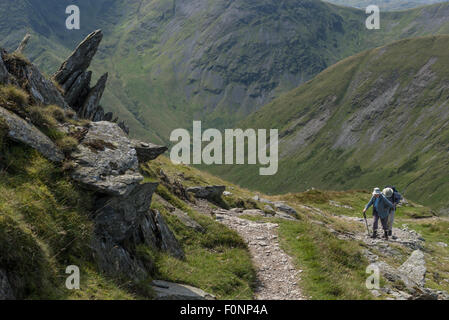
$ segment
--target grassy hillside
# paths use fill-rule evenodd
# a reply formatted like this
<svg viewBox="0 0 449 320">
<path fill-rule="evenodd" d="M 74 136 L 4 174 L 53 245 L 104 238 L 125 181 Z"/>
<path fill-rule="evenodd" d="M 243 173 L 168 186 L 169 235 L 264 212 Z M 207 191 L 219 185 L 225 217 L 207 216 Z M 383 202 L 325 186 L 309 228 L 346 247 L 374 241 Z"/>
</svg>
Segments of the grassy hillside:
<svg viewBox="0 0 449 320">
<path fill-rule="evenodd" d="M 364 224 L 346 218 L 361 218 L 361 211 L 370 198 L 370 190 L 329 191 L 311 190 L 305 192 L 269 196 L 246 189 L 207 173 L 185 165 L 173 165 L 166 157 L 160 157 L 146 167 L 149 176 L 157 177 L 161 169 L 170 179 L 179 181 L 185 186 L 212 185 L 224 185 L 231 194 L 223 197 L 223 206 L 228 208 L 259 209 L 263 210 L 264 204 L 253 199 L 255 194 L 273 201 L 283 201 L 293 207 L 297 212 L 298 221 L 250 216 L 241 216 L 242 218 L 279 224 L 279 238 L 283 249 L 292 256 L 298 269 L 303 270 L 299 285 L 305 296 L 314 299 L 374 299 L 365 286 L 366 267 L 369 263 L 364 255 L 365 249 L 374 249 L 361 240 L 340 238 L 346 234 L 365 234 L 366 230 Z M 448 243 L 447 229 L 449 225 L 447 220 L 434 217 L 431 209 L 409 201 L 397 210 L 395 226 L 401 229 L 405 224 L 412 230 L 416 230 L 426 239 L 425 248 L 428 272 L 426 278 L 428 287 L 439 290 L 449 290 L 449 284 L 446 280 L 449 275 L 449 266 L 447 258 L 448 248 L 438 246 L 439 241 Z M 385 255 L 377 244 L 374 252 L 393 266 L 397 267 L 406 260 L 411 251 L 393 243 L 394 256 Z M 165 267 L 166 274 L 177 277 L 196 277 L 193 273 L 187 272 L 178 264 L 173 264 L 170 259 L 163 259 L 158 262 Z M 184 208 L 181 202 L 170 200 L 178 207 Z M 156 198 L 156 206 L 163 207 L 163 203 Z M 203 281 L 198 279 L 191 282 L 197 284 Z"/>
<path fill-rule="evenodd" d="M 241 184 L 268 192 L 302 191 L 312 187 L 338 189 L 365 188 L 395 184 L 407 197 L 418 201 L 442 212 L 448 212 L 449 203 L 447 199 L 449 184 L 447 151 L 449 145 L 448 106 L 449 88 L 447 82 L 449 75 L 448 61 L 449 36 L 437 36 L 403 40 L 377 49 L 366 51 L 344 60 L 329 68 L 310 81 L 277 99 L 241 122 L 241 127 L 258 128 L 278 128 L 280 133 L 280 160 L 278 174 L 267 177 L 259 176 L 256 166 L 215 167 L 213 171 Z"/>
<path fill-rule="evenodd" d="M 254 271 L 246 245 L 237 233 L 221 225 L 210 217 L 200 215 L 161 185 L 156 192 L 159 196 L 188 212 L 202 227 L 202 232 L 191 230 L 172 217 L 168 216 L 165 208 L 153 202 L 153 208 L 161 210 L 178 237 L 186 257 L 186 261 L 179 261 L 142 243 L 136 251 L 139 257 L 151 264 L 150 277 L 138 283 L 124 278 L 108 276 L 101 272 L 95 257 L 92 242 L 94 230 L 94 202 L 96 198 L 93 192 L 87 191 L 71 179 L 70 171 L 74 164 L 69 158 L 60 164 L 51 163 L 35 150 L 8 139 L 8 122 L 0 115 L 0 270 L 6 273 L 10 284 L 14 289 L 15 299 L 150 299 L 154 296 L 149 284 L 152 279 L 163 279 L 195 285 L 215 295 L 220 299 L 230 298 L 249 299 L 253 297 Z M 77 148 L 77 140 L 54 129 L 60 121 L 69 121 L 62 110 L 55 106 L 29 106 L 29 94 L 19 88 L 0 85 L 0 106 L 29 119 L 67 154 Z M 80 267 L 80 290 L 69 290 L 64 286 L 68 276 L 65 271 L 70 264 Z M 86 124 L 86 120 L 77 121 L 71 120 L 73 124 Z M 146 180 L 159 181 L 148 176 Z"/>
<path fill-rule="evenodd" d="M 202 119 L 209 127 L 231 127 L 238 121 L 268 102 L 312 77 L 337 61 L 368 48 L 372 48 L 400 38 L 430 34 L 449 33 L 449 7 L 448 3 L 399 13 L 386 13 L 382 15 L 381 30 L 366 30 L 365 25 L 366 14 L 361 10 L 340 7 L 318 1 L 296 0 L 292 2 L 265 1 L 175 1 L 171 0 L 79 1 L 81 13 L 81 30 L 70 31 L 65 29 L 65 6 L 73 3 L 69 0 L 23 1 L 7 0 L 0 3 L 0 45 L 13 49 L 27 31 L 34 34 L 26 53 L 49 74 L 55 71 L 58 64 L 82 38 L 94 29 L 103 28 L 105 37 L 93 67 L 97 78 L 104 72 L 109 71 L 109 82 L 102 104 L 107 111 L 112 111 L 129 124 L 133 135 L 157 142 L 167 141 L 171 130 L 179 127 L 190 128 L 192 119 Z"/>
</svg>

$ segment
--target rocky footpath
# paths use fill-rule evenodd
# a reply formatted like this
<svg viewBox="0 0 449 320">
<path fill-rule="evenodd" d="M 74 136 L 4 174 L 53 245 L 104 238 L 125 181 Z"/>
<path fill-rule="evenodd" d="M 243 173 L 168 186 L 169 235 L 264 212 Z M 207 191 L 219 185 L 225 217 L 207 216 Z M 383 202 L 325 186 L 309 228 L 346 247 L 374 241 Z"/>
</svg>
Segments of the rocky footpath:
<svg viewBox="0 0 449 320">
<path fill-rule="evenodd" d="M 298 284 L 302 270 L 298 270 L 295 268 L 291 257 L 286 254 L 279 246 L 278 231 L 277 232 L 278 224 L 267 222 L 254 222 L 240 217 L 244 215 L 247 216 L 266 217 L 271 215 L 265 213 L 261 210 L 254 209 L 250 210 L 244 210 L 240 208 L 234 208 L 230 210 L 222 209 L 214 209 L 207 200 L 199 198 L 195 201 L 194 208 L 199 212 L 209 215 L 215 216 L 216 220 L 237 232 L 244 240 L 247 244 L 257 273 L 257 282 L 255 290 L 255 298 L 262 300 L 301 300 L 306 298 L 302 294 Z"/>
<path fill-rule="evenodd" d="M 85 119 L 83 125 L 72 122 L 59 123 L 57 130 L 79 142 L 71 152 L 62 152 L 52 139 L 31 122 L 21 110 L 14 112 L 0 106 L 0 118 L 7 124 L 7 138 L 31 147 L 56 164 L 69 163 L 69 175 L 80 187 L 91 191 L 94 209 L 91 215 L 94 225 L 94 233 L 91 245 L 95 259 L 101 271 L 111 276 L 138 281 L 147 279 L 154 267 L 149 259 L 141 259 L 137 253 L 137 247 L 143 244 L 168 253 L 179 259 L 184 259 L 184 252 L 162 216 L 157 210 L 150 210 L 152 198 L 158 183 L 142 183 L 143 177 L 140 171 L 140 164 L 153 160 L 166 151 L 166 147 L 127 138 L 128 129 L 123 123 L 117 124 L 117 119 L 112 121 L 112 114 L 105 114 L 99 103 L 106 86 L 107 74 L 101 77 L 94 87 L 90 88 L 91 72 L 87 70 L 99 46 L 102 36 L 101 30 L 97 30 L 91 34 L 81 43 L 53 76 L 53 81 L 47 80 L 33 64 L 17 53 L 9 54 L 1 49 L 0 62 L 0 84 L 7 85 L 12 84 L 26 91 L 30 97 L 29 103 L 43 109 L 48 105 L 56 105 L 66 112 L 76 114 L 76 119 Z M 7 274 L 0 267 L 0 299 L 14 299 L 14 290 L 7 279 L 14 274 Z M 20 46 L 22 52 L 29 37 Z"/>
</svg>

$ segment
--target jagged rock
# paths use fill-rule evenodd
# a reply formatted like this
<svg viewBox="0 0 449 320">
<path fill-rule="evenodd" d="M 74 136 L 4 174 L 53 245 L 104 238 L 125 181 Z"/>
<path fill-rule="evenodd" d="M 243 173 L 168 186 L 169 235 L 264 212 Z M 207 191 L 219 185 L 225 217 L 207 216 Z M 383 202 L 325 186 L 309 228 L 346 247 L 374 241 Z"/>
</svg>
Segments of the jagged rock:
<svg viewBox="0 0 449 320">
<path fill-rule="evenodd" d="M 168 227 L 159 211 L 156 210 L 152 212 L 156 215 L 155 216 L 157 225 L 161 239 L 161 249 L 171 254 L 175 257 L 181 259 L 185 259 L 184 253 L 174 235 Z"/>
<path fill-rule="evenodd" d="M 13 140 L 23 143 L 38 151 L 46 158 L 55 162 L 62 162 L 64 159 L 64 155 L 52 141 L 44 134 L 33 125 L 27 122 L 18 116 L 5 109 L 0 106 L 0 117 L 4 118 L 9 129 L 8 133 L 8 137 Z"/>
<path fill-rule="evenodd" d="M 19 53 L 19 54 L 23 53 L 23 52 L 27 45 L 31 37 L 31 35 L 27 33 L 21 42 L 18 47 L 15 51 L 15 53 Z"/>
<path fill-rule="evenodd" d="M 72 178 L 81 183 L 92 190 L 111 195 L 125 195 L 132 191 L 144 177 L 138 172 L 138 160 L 136 152 L 131 142 L 116 124 L 109 122 L 102 121 L 100 122 L 92 122 L 89 127 L 88 131 L 83 140 L 76 150 L 71 155 L 75 164 L 75 168 L 72 173 Z"/>
<path fill-rule="evenodd" d="M 81 42 L 68 59 L 64 62 L 56 73 L 55 73 L 53 77 L 59 84 L 63 85 L 69 78 L 74 72 L 81 71 L 86 71 L 89 66 L 93 58 L 96 53 L 103 36 L 102 31 L 100 30 L 96 30 L 90 34 Z"/>
<path fill-rule="evenodd" d="M 274 205 L 276 209 L 277 210 L 288 214 L 294 217 L 298 216 L 297 215 L 297 212 L 291 207 L 281 202 L 275 202 Z"/>
<path fill-rule="evenodd" d="M 144 163 L 155 159 L 160 155 L 167 151 L 168 149 L 167 147 L 163 146 L 156 145 L 136 140 L 131 140 L 132 143 L 137 153 L 137 157 L 138 157 L 140 163 Z"/>
<path fill-rule="evenodd" d="M 79 111 L 79 115 L 83 118 L 93 120 L 98 108 L 100 101 L 105 89 L 108 77 L 108 73 L 105 73 L 98 81 L 96 85 L 90 90 L 85 100 L 83 105 Z"/>
<path fill-rule="evenodd" d="M 421 287 L 425 285 L 426 263 L 425 264 L 424 253 L 420 250 L 415 250 L 405 262 L 400 266 L 398 270 L 404 274 L 410 279 L 414 282 Z"/>
<path fill-rule="evenodd" d="M 173 283 L 165 281 L 157 280 L 152 281 L 152 286 L 156 294 L 156 300 L 215 300 L 216 297 L 200 289 L 186 285 L 182 284 Z"/>
<path fill-rule="evenodd" d="M 28 91 L 34 103 L 45 105 L 56 105 L 68 110 L 70 108 L 54 84 L 43 76 L 37 67 L 30 63 L 14 56 L 3 53 L 3 60 L 9 73 L 14 76 L 20 86 Z"/>
<path fill-rule="evenodd" d="M 9 282 L 6 272 L 4 272 L 1 268 L 0 271 L 0 300 L 14 300 L 15 298 L 13 290 Z"/>
<path fill-rule="evenodd" d="M 81 107 L 80 102 L 81 101 L 80 97 L 86 96 L 89 91 L 89 85 L 91 80 L 92 72 L 88 71 L 89 72 L 84 72 L 78 75 L 77 77 L 67 90 L 65 96 L 66 101 L 74 110 L 78 112 Z"/>
<path fill-rule="evenodd" d="M 214 200 L 221 196 L 225 190 L 225 186 L 208 186 L 202 187 L 204 186 L 199 186 L 195 187 L 191 187 L 186 189 L 187 192 L 193 193 L 195 197 L 210 200 Z"/>
</svg>

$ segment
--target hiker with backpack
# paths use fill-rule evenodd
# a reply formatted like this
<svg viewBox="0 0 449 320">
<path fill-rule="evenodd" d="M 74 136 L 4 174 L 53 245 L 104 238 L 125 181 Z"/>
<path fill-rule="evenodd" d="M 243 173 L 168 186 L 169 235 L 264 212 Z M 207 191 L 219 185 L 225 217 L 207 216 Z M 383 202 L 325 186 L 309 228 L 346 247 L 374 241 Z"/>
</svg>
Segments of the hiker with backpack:
<svg viewBox="0 0 449 320">
<path fill-rule="evenodd" d="M 382 193 L 379 188 L 374 188 L 371 199 L 365 207 L 363 213 L 365 214 L 369 207 L 373 206 L 373 216 L 374 220 L 373 227 L 373 232 L 372 239 L 377 238 L 377 232 L 379 219 L 380 219 L 384 233 L 384 238 L 388 241 L 388 218 L 390 213 L 390 209 L 392 209 L 393 205 Z"/>
<path fill-rule="evenodd" d="M 395 214 L 396 210 L 396 206 L 399 204 L 402 199 L 402 195 L 398 192 L 395 186 L 386 186 L 384 190 L 382 192 L 385 197 L 393 204 L 393 208 L 390 209 L 390 212 L 388 218 L 388 235 L 394 239 L 396 239 L 396 238 L 392 233 Z"/>
</svg>

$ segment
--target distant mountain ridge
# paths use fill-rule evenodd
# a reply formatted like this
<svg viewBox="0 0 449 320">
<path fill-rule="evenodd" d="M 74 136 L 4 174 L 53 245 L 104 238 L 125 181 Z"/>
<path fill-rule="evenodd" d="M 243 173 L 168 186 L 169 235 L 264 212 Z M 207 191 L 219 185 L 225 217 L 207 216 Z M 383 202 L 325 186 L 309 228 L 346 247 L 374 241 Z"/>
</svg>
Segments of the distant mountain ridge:
<svg viewBox="0 0 449 320">
<path fill-rule="evenodd" d="M 116 1 L 100 0 L 83 0 L 77 2 L 81 11 L 81 30 L 69 31 L 65 29 L 65 7 L 73 2 L 67 0 L 23 1 L 6 0 L 0 4 L 0 44 L 10 49 L 17 44 L 27 31 L 34 35 L 25 54 L 50 75 L 70 52 L 71 48 L 92 30 L 101 28 L 105 33 L 104 43 L 92 68 L 97 75 L 109 72 L 108 86 L 102 101 L 105 111 L 112 111 L 131 127 L 131 135 L 148 138 L 156 142 L 167 142 L 171 130 L 179 127 L 190 128 L 192 119 L 201 120 L 209 127 L 233 127 L 236 123 L 268 102 L 305 81 L 339 60 L 368 48 L 375 47 L 397 39 L 419 35 L 449 33 L 449 5 L 445 3 L 400 13 L 386 13 L 382 15 L 381 30 L 366 30 L 365 25 L 366 13 L 361 10 L 340 7 L 319 1 L 305 0 L 285 1 L 263 0 L 242 0 L 205 2 L 198 0 L 185 1 L 139 0 Z"/>
<path fill-rule="evenodd" d="M 275 100 L 240 123 L 242 128 L 278 128 L 280 132 L 280 161 L 277 175 L 270 177 L 259 176 L 256 169 L 250 166 L 218 167 L 211 170 L 246 187 L 256 188 L 266 192 L 296 192 L 310 188 L 341 189 L 382 187 L 387 184 L 394 184 L 408 197 L 430 206 L 442 213 L 449 213 L 448 192 L 449 188 L 448 161 L 449 143 L 449 67 L 449 36 L 431 36 L 419 38 L 402 40 L 383 47 L 363 52 L 344 60 L 325 70 L 313 79 Z"/>
</svg>

